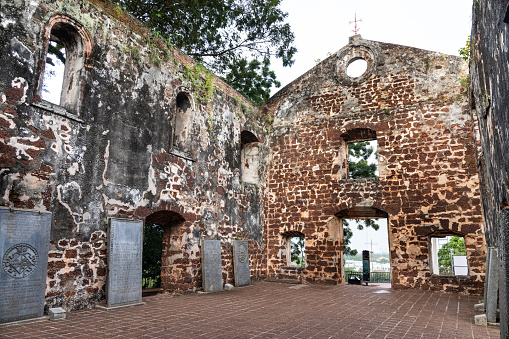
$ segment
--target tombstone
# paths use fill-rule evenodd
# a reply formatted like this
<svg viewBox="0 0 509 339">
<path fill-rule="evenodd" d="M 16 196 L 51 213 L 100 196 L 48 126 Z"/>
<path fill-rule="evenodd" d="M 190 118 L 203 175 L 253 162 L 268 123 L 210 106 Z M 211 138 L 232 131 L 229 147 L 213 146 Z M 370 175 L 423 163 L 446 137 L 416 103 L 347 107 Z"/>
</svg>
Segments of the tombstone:
<svg viewBox="0 0 509 339">
<path fill-rule="evenodd" d="M 0 208 L 0 260 L 2 267 L 0 271 L 0 323 L 9 322 L 42 317 L 44 313 L 45 295 L 50 235 L 52 217 L 52 213 L 16 209 Z"/>
<path fill-rule="evenodd" d="M 248 250 L 248 240 L 233 240 L 233 252 L 234 272 L 235 286 L 243 286 L 250 285 L 251 281 L 250 276 L 249 257 Z"/>
<path fill-rule="evenodd" d="M 201 255 L 202 263 L 202 276 L 203 288 L 205 292 L 214 292 L 223 290 L 222 272 L 221 249 L 221 245 L 219 240 L 202 240 L 201 249 L 202 257 Z"/>
<path fill-rule="evenodd" d="M 111 218 L 108 237 L 108 268 L 107 291 L 107 307 L 109 308 L 142 303 L 142 259 L 143 237 L 143 222 L 130 220 L 117 219 Z"/>
</svg>

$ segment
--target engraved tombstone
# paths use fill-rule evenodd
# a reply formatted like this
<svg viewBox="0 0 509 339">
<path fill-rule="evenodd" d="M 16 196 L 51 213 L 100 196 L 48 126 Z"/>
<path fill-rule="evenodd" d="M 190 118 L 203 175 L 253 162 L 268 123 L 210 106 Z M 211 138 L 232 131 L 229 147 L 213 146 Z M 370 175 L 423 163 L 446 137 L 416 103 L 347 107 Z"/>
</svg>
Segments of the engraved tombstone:
<svg viewBox="0 0 509 339">
<path fill-rule="evenodd" d="M 201 248 L 202 256 L 202 272 L 203 288 L 205 292 L 214 292 L 223 290 L 222 272 L 221 251 L 221 245 L 219 240 L 203 240 Z"/>
<path fill-rule="evenodd" d="M 249 257 L 248 250 L 248 244 L 247 240 L 234 240 L 233 243 L 234 273 L 235 286 L 243 286 L 250 285 L 251 281 L 250 276 Z"/>
<path fill-rule="evenodd" d="M 108 237 L 108 268 L 107 291 L 107 307 L 113 307 L 134 304 L 138 304 L 142 302 L 142 258 L 143 236 L 143 222 L 139 221 L 116 219 L 111 218 Z"/>
<path fill-rule="evenodd" d="M 52 213 L 15 209 L 0 208 L 0 260 L 1 264 L 0 273 L 0 323 L 3 323 L 33 318 L 42 317 L 44 313 L 45 294 L 50 234 L 52 218 Z"/>
</svg>

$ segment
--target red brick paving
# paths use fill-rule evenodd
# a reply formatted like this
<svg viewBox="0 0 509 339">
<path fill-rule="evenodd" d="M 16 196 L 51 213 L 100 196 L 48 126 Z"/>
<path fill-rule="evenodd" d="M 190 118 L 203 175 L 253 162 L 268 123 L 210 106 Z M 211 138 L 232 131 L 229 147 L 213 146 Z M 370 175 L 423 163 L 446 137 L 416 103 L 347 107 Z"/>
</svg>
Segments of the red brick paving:
<svg viewBox="0 0 509 339">
<path fill-rule="evenodd" d="M 0 327 L 0 338 L 217 338 L 396 338 L 475 338 L 484 339 L 501 337 L 497 326 L 477 326 L 473 324 L 473 305 L 478 302 L 479 297 L 411 290 L 393 290 L 389 293 L 372 293 L 381 289 L 376 286 L 352 286 L 294 285 L 264 282 L 257 282 L 252 286 L 237 288 L 233 291 L 210 294 L 192 294 L 177 296 L 166 294 L 143 298 L 147 305 L 114 310 L 92 309 L 68 313 L 65 320 L 40 322 L 6 327 Z"/>
</svg>

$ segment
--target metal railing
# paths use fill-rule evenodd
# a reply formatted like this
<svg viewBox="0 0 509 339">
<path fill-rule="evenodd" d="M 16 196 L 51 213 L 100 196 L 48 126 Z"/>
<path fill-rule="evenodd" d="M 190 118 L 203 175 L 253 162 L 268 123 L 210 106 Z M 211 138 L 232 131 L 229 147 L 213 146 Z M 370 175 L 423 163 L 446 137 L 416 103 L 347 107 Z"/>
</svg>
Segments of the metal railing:
<svg viewBox="0 0 509 339">
<path fill-rule="evenodd" d="M 370 282 L 377 283 L 390 283 L 391 281 L 391 273 L 389 272 L 370 272 Z M 346 272 L 345 273 L 345 281 L 347 282 L 350 277 L 358 277 L 362 282 L 362 277 L 363 273 L 361 272 L 356 272 L 348 271 Z"/>
</svg>

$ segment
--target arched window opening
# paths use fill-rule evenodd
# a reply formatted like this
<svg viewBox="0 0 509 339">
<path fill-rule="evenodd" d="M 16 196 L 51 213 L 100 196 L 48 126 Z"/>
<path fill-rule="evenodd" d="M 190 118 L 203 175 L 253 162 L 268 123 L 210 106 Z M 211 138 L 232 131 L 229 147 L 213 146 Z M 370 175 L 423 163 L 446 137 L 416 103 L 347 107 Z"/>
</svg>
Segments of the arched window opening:
<svg viewBox="0 0 509 339">
<path fill-rule="evenodd" d="M 188 95 L 184 92 L 179 92 L 176 98 L 176 104 L 175 125 L 173 141 L 173 146 L 178 150 L 184 152 L 189 152 L 190 148 L 193 113 L 191 101 Z"/>
<path fill-rule="evenodd" d="M 185 220 L 181 215 L 175 212 L 163 210 L 151 214 L 145 219 L 142 264 L 142 278 L 144 293 L 146 295 L 153 292 L 157 293 L 160 288 L 168 289 L 174 281 L 170 281 L 176 277 L 169 277 L 169 272 L 173 270 L 173 263 L 176 258 L 180 258 L 182 254 L 179 248 L 179 244 L 181 236 L 181 231 L 179 227 Z"/>
<path fill-rule="evenodd" d="M 285 248 L 285 252 L 283 260 L 285 260 L 287 266 L 304 268 L 306 266 L 305 245 L 305 236 L 302 232 L 296 231 L 290 231 L 282 234 L 283 240 L 283 245 Z"/>
<path fill-rule="evenodd" d="M 60 105 L 65 69 L 66 50 L 64 46 L 53 36 L 49 43 L 44 74 L 42 91 L 41 96 L 42 99 L 54 104 Z"/>
<path fill-rule="evenodd" d="M 44 58 L 44 72 L 39 93 L 42 99 L 52 104 L 59 105 L 77 115 L 82 93 L 82 87 L 81 83 L 85 73 L 85 64 L 91 52 L 91 47 L 84 29 L 73 19 L 60 16 L 51 18 L 47 35 L 47 48 Z"/>
<path fill-rule="evenodd" d="M 356 179 L 378 177 L 379 174 L 376 132 L 369 129 L 353 129 L 342 135 L 345 142 L 346 149 L 344 152 L 347 156 L 348 167 L 347 176 L 350 179 Z"/>
<path fill-rule="evenodd" d="M 343 239 L 344 250 L 344 256 L 343 269 L 345 280 L 351 283 L 357 283 L 364 282 L 391 284 L 391 263 L 390 240 L 388 225 L 388 214 L 381 210 L 373 207 L 368 202 L 364 202 L 350 208 L 343 210 L 335 215 L 341 219 L 341 231 Z M 368 253 L 368 260 L 365 262 L 362 254 L 366 254 L 366 250 Z"/>
<path fill-rule="evenodd" d="M 257 137 L 251 132 L 247 131 L 242 131 L 241 134 L 241 178 L 243 182 L 253 184 L 259 184 L 259 175 L 258 173 L 259 169 L 259 141 Z"/>
</svg>

